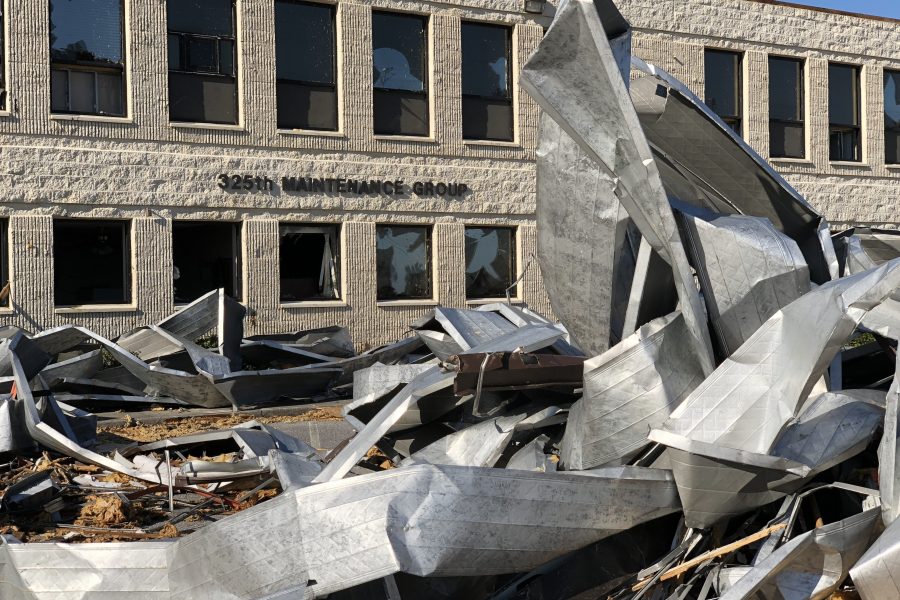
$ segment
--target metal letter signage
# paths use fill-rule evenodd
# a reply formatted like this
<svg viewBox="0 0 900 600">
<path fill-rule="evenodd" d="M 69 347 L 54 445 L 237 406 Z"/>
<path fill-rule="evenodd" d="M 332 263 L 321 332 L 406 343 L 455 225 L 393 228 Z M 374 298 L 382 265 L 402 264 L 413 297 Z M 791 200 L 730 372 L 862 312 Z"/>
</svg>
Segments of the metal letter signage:
<svg viewBox="0 0 900 600">
<path fill-rule="evenodd" d="M 422 197 L 449 197 L 456 198 L 464 196 L 470 189 L 466 183 L 448 182 L 418 181 L 408 184 L 401 179 L 373 179 L 369 180 L 338 177 L 293 177 L 285 176 L 280 178 L 281 190 L 286 193 L 309 193 L 405 196 L 411 194 Z M 217 176 L 218 188 L 227 191 L 260 192 L 274 192 L 277 184 L 271 177 L 258 175 L 221 173 Z"/>
</svg>

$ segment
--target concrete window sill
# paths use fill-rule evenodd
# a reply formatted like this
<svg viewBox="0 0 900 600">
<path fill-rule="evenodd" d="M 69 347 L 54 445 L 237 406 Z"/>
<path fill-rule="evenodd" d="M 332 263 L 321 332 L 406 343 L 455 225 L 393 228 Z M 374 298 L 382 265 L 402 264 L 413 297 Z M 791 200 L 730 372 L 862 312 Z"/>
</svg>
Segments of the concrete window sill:
<svg viewBox="0 0 900 600">
<path fill-rule="evenodd" d="M 871 165 L 867 163 L 863 162 L 843 161 L 830 161 L 830 165 L 835 168 L 853 168 L 863 170 L 871 169 Z"/>
<path fill-rule="evenodd" d="M 504 297 L 502 298 L 480 298 L 466 299 L 466 305 L 476 306 L 494 304 L 506 304 L 508 300 Z M 509 302 L 513 305 L 523 304 L 522 298 L 511 297 Z"/>
<path fill-rule="evenodd" d="M 802 166 L 815 167 L 815 163 L 808 159 L 804 158 L 773 157 L 769 159 L 769 162 L 776 165 L 780 164 L 784 164 L 785 166 L 789 166 L 793 165 L 798 166 Z"/>
<path fill-rule="evenodd" d="M 54 307 L 54 314 L 101 313 L 118 313 L 135 312 L 138 308 L 134 305 L 104 304 L 97 304 L 93 305 L 86 305 L 68 306 Z"/>
<path fill-rule="evenodd" d="M 65 121 L 88 122 L 108 123 L 129 124 L 133 124 L 134 120 L 130 117 L 121 117 L 98 115 L 68 114 L 51 114 L 49 118 L 53 121 Z"/>
<path fill-rule="evenodd" d="M 321 137 L 341 139 L 348 139 L 345 133 L 341 131 L 325 131 L 313 130 L 291 129 L 277 129 L 276 132 L 280 135 L 306 137 Z"/>
<path fill-rule="evenodd" d="M 191 129 L 206 130 L 223 131 L 246 132 L 246 128 L 242 125 L 216 124 L 212 123 L 196 123 L 170 122 L 169 127 L 177 129 Z"/>
<path fill-rule="evenodd" d="M 503 141 L 481 140 L 463 140 L 464 145 L 476 147 L 494 147 L 510 149 L 522 149 L 522 145 L 515 141 Z"/>
<path fill-rule="evenodd" d="M 338 299 L 335 300 L 319 300 L 288 302 L 283 302 L 279 304 L 280 308 L 289 310 L 292 309 L 328 308 L 349 308 L 345 301 Z"/>
<path fill-rule="evenodd" d="M 438 144 L 437 140 L 433 137 L 404 136 L 404 135 L 376 135 L 373 136 L 376 141 L 399 142 L 413 142 L 425 144 Z"/>
<path fill-rule="evenodd" d="M 439 304 L 435 299 L 423 299 L 421 300 L 383 300 L 377 301 L 376 306 L 380 308 L 411 307 L 419 307 L 438 306 Z"/>
</svg>

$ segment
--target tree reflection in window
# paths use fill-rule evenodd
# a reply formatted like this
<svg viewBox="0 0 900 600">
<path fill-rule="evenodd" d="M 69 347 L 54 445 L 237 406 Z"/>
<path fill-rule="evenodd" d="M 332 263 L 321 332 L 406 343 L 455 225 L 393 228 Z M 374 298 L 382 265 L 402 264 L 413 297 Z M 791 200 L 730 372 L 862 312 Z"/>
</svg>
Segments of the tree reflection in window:
<svg viewBox="0 0 900 600">
<path fill-rule="evenodd" d="M 431 255 L 429 228 L 420 226 L 377 226 L 377 296 L 379 300 L 406 299 L 428 299 L 432 297 L 432 291 L 430 267 Z"/>
<path fill-rule="evenodd" d="M 514 229 L 508 228 L 466 227 L 465 232 L 466 283 L 466 298 L 497 298 L 506 296 L 507 289 L 511 287 L 515 278 L 515 254 Z M 510 295 L 515 295 L 515 289 L 510 289 Z"/>
<path fill-rule="evenodd" d="M 427 88 L 427 20 L 423 16 L 379 11 L 373 11 L 372 16 L 372 37 L 374 130 L 376 134 L 426 136 L 429 132 L 429 122 Z"/>
</svg>

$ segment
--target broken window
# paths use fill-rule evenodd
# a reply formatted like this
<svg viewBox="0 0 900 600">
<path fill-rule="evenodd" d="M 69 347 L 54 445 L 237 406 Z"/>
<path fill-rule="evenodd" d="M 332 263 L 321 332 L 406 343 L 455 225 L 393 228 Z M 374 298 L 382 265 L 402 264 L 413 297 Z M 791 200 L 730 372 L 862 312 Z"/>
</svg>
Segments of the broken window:
<svg viewBox="0 0 900 600">
<path fill-rule="evenodd" d="M 829 110 L 830 160 L 857 162 L 861 160 L 860 98 L 859 67 L 834 63 L 829 63 Z"/>
<path fill-rule="evenodd" d="M 886 162 L 890 164 L 900 164 L 900 71 L 884 70 L 884 98 Z"/>
<path fill-rule="evenodd" d="M 799 59 L 769 56 L 769 63 L 770 157 L 805 158 L 804 89 L 803 61 Z"/>
<path fill-rule="evenodd" d="M 705 103 L 727 124 L 739 135 L 741 134 L 742 104 L 742 87 L 741 64 L 742 54 L 735 52 L 706 49 L 705 54 Z"/>
<path fill-rule="evenodd" d="M 277 120 L 279 128 L 319 130 L 337 130 L 337 106 L 335 52 L 335 9 L 334 5 L 314 4 L 289 0 L 279 0 L 275 5 L 277 96 Z"/>
<path fill-rule="evenodd" d="M 239 223 L 200 221 L 174 221 L 172 225 L 173 233 L 173 273 L 174 299 L 175 303 L 189 303 L 215 289 L 224 288 L 226 295 L 241 300 L 241 236 Z"/>
<path fill-rule="evenodd" d="M 414 299 L 432 299 L 431 262 L 431 234 L 429 226 L 407 226 L 379 225 L 377 229 L 377 300 Z"/>
<path fill-rule="evenodd" d="M 59 219 L 54 221 L 53 246 L 54 268 L 54 300 L 56 306 L 67 306 L 89 304 L 126 304 L 131 302 L 130 229 L 128 221 L 73 220 Z"/>
<path fill-rule="evenodd" d="M 377 11 L 372 12 L 373 42 L 374 92 L 373 96 L 374 130 L 375 134 L 425 136 L 429 135 L 429 117 L 427 87 L 427 20 L 423 16 Z"/>
<path fill-rule="evenodd" d="M 202 122 L 228 124 L 237 124 L 237 90 L 235 72 L 235 17 L 234 0 L 167 0 L 168 30 L 169 98 L 170 121 L 178 122 Z"/>
<path fill-rule="evenodd" d="M 331 300 L 340 298 L 339 243 L 339 229 L 337 225 L 291 224 L 281 224 L 279 228 L 280 234 L 280 297 L 282 302 L 290 302 L 314 300 Z"/>
<path fill-rule="evenodd" d="M 51 94 L 51 111 L 58 113 L 66 113 L 123 116 L 125 112 L 123 32 L 123 0 L 50 0 Z"/>
<path fill-rule="evenodd" d="M 468 22 L 463 22 L 461 26 L 462 48 L 462 88 L 463 138 L 470 139 L 509 141 L 513 140 L 513 109 L 510 72 L 511 52 L 511 32 L 508 27 Z"/>
<path fill-rule="evenodd" d="M 506 296 L 507 290 L 514 285 L 516 268 L 515 264 L 515 231 L 511 228 L 479 227 L 465 227 L 465 254 L 466 298 L 501 298 Z M 515 296 L 515 288 L 509 290 L 511 296 Z"/>
</svg>

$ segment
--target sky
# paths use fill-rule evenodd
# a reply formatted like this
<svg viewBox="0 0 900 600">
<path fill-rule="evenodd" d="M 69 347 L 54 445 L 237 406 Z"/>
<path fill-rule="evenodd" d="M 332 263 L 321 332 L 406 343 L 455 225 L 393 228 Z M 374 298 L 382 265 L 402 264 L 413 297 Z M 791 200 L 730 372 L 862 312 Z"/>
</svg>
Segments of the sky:
<svg viewBox="0 0 900 600">
<path fill-rule="evenodd" d="M 896 18 L 900 19 L 900 0 L 785 0 L 791 3 L 822 7 L 880 16 Z"/>
</svg>

